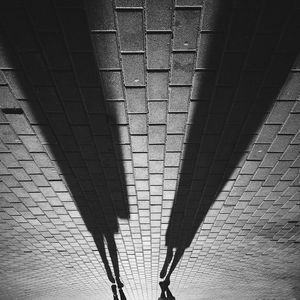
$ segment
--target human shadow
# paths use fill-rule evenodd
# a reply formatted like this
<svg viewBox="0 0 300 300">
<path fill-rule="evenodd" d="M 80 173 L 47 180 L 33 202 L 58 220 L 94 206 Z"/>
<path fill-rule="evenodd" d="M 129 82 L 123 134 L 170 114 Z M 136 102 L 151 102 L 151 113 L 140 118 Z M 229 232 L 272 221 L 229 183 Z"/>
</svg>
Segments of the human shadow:
<svg viewBox="0 0 300 300">
<path fill-rule="evenodd" d="M 33 125 L 42 144 L 37 151 L 46 153 L 52 164 L 45 167 L 55 167 L 60 174 L 59 178 L 51 178 L 51 173 L 47 178 L 51 184 L 56 185 L 63 178 L 68 190 L 59 187 L 55 190 L 60 199 L 68 199 L 68 191 L 74 201 L 87 229 L 92 235 L 104 265 L 109 281 L 117 284 L 121 298 L 126 300 L 120 276 L 117 247 L 114 236 L 119 230 L 118 218 L 129 220 L 130 214 L 127 193 L 125 186 L 124 170 L 121 149 L 120 124 L 115 107 L 107 105 L 91 39 L 83 1 L 33 1 L 6 1 L 1 7 L 1 68 L 9 96 L 1 107 L 4 114 L 8 119 L 23 117 Z M 53 206 L 58 207 L 62 205 L 52 194 L 45 198 Z M 106 246 L 112 263 L 110 268 Z"/>
<path fill-rule="evenodd" d="M 276 98 L 299 51 L 299 43 L 295 41 L 298 34 L 296 1 L 289 1 L 283 8 L 280 1 L 205 1 L 203 9 L 203 16 L 198 53 L 190 104 L 190 113 L 188 120 L 184 150 L 175 198 L 165 238 L 167 253 L 160 274 L 164 287 L 169 285 L 171 276 L 187 248 L 190 246 L 209 209 L 219 196 L 224 200 L 224 207 L 234 207 L 246 186 L 242 184 L 236 189 L 226 188 L 226 184 L 237 181 L 236 168 L 241 168 L 246 159 L 247 150 L 250 146 Z M 220 194 L 223 189 L 228 196 Z"/>
</svg>

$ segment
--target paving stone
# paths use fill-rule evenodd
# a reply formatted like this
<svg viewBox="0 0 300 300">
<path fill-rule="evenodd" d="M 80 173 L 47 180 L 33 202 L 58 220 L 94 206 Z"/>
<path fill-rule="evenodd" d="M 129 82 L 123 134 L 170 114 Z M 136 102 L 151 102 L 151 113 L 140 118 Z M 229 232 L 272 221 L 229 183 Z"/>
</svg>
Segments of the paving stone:
<svg viewBox="0 0 300 300">
<path fill-rule="evenodd" d="M 127 118 L 125 108 L 125 103 L 123 102 L 109 102 L 111 103 L 107 103 L 108 111 L 110 112 L 110 116 L 111 118 L 110 122 L 117 124 L 127 124 Z"/>
<path fill-rule="evenodd" d="M 149 161 L 149 173 L 163 173 L 164 168 L 163 163 L 163 161 Z"/>
<path fill-rule="evenodd" d="M 148 33 L 146 37 L 147 41 L 147 65 L 148 69 L 169 69 L 170 50 L 171 44 L 171 35 L 168 33 L 159 33 L 161 34 Z"/>
<path fill-rule="evenodd" d="M 102 80 L 104 93 L 105 98 L 108 99 L 114 100 L 115 99 L 124 99 L 124 95 L 122 86 L 123 86 L 122 78 L 121 76 L 121 72 L 117 71 L 111 71 L 107 72 L 100 72 Z"/>
<path fill-rule="evenodd" d="M 17 101 L 16 99 L 11 92 L 7 86 L 0 86 L 0 97 L 1 99 L 0 108 L 4 109 L 7 108 L 19 108 L 20 106 Z"/>
<path fill-rule="evenodd" d="M 108 30 L 115 29 L 114 15 L 113 6 L 112 2 L 108 0 L 105 0 L 100 2 L 98 1 L 89 1 L 85 2 L 85 7 L 86 7 L 89 24 L 91 30 Z"/>
<path fill-rule="evenodd" d="M 92 113 L 103 113 L 105 112 L 104 103 L 104 97 L 101 89 L 99 88 L 82 88 L 81 90 L 83 97 L 83 99 L 87 112 Z"/>
<path fill-rule="evenodd" d="M 168 134 L 171 133 L 177 133 L 182 134 L 184 133 L 184 129 L 187 116 L 187 114 L 176 114 L 172 113 L 174 114 L 168 114 L 168 124 L 167 126 Z"/>
<path fill-rule="evenodd" d="M 171 73 L 171 84 L 188 85 L 192 83 L 192 78 L 193 74 L 192 71 L 194 67 L 194 63 L 195 55 L 192 53 L 174 53 L 173 56 L 173 63 Z"/>
<path fill-rule="evenodd" d="M 40 36 L 41 43 L 48 63 L 51 69 L 70 69 L 71 67 L 71 63 L 67 53 L 67 50 L 63 40 L 61 36 L 55 33 L 47 33 L 43 32 Z"/>
<path fill-rule="evenodd" d="M 264 125 L 261 130 L 256 141 L 258 143 L 272 143 L 275 137 L 281 126 L 279 125 Z"/>
<path fill-rule="evenodd" d="M 21 141 L 14 131 L 9 125 L 5 124 L 1 124 L 0 126 L 1 140 L 5 143 L 10 143 L 14 144 L 21 143 Z"/>
<path fill-rule="evenodd" d="M 49 72 L 48 72 L 41 56 L 39 53 L 22 53 L 21 58 L 21 60 L 23 64 L 26 69 L 26 73 L 33 85 L 49 85 L 51 81 L 50 82 L 50 77 Z"/>
<path fill-rule="evenodd" d="M 290 135 L 277 135 L 270 147 L 269 151 L 272 152 L 284 152 L 286 148 L 289 144 L 292 138 L 292 136 Z"/>
<path fill-rule="evenodd" d="M 132 115 L 129 115 L 129 121 L 130 133 L 133 134 L 147 134 L 147 121 L 146 114 L 136 114 Z M 151 140 L 151 135 L 150 138 Z"/>
<path fill-rule="evenodd" d="M 164 158 L 164 145 L 149 145 L 149 159 L 152 160 L 163 160 Z"/>
<path fill-rule="evenodd" d="M 118 49 L 117 44 L 117 38 L 115 33 L 107 32 L 103 32 L 101 33 L 96 33 L 92 34 L 92 39 L 96 54 L 96 58 L 98 63 L 99 68 L 120 68 L 119 57 Z"/>
<path fill-rule="evenodd" d="M 148 131 L 149 129 L 149 144 L 161 144 L 165 143 L 166 133 L 166 126 L 164 125 L 150 125 Z"/>
<path fill-rule="evenodd" d="M 99 83 L 99 74 L 98 70 L 96 66 L 96 62 L 94 56 L 89 53 L 72 53 L 73 65 L 74 65 L 75 73 L 77 77 L 79 86 L 85 86 L 83 87 L 93 86 L 97 86 Z"/>
<path fill-rule="evenodd" d="M 144 55 L 142 54 L 126 54 L 122 55 L 122 59 L 124 71 L 125 82 L 125 86 L 142 86 L 145 84 L 144 67 Z"/>
<path fill-rule="evenodd" d="M 131 135 L 131 141 L 132 151 L 135 152 L 147 152 L 148 148 L 147 149 L 148 142 L 148 138 L 145 134 L 144 136 L 138 135 Z"/>
<path fill-rule="evenodd" d="M 147 2 L 146 13 L 146 26 L 147 30 L 169 30 L 171 29 L 172 17 L 172 11 L 173 5 L 172 1 L 169 0 L 162 2 L 155 0 L 151 0 Z"/>
<path fill-rule="evenodd" d="M 169 79 L 169 74 L 166 72 L 148 72 L 147 75 L 147 83 L 148 99 L 151 100 L 167 100 L 168 98 L 168 89 L 167 87 Z"/>
<path fill-rule="evenodd" d="M 134 167 L 147 167 L 148 165 L 148 160 L 147 153 L 133 153 L 133 161 Z"/>
<path fill-rule="evenodd" d="M 285 122 L 283 127 L 280 131 L 280 134 L 296 134 L 298 131 L 300 127 L 300 114 L 290 114 L 286 121 Z"/>
<path fill-rule="evenodd" d="M 7 82 L 9 85 L 13 94 L 16 98 L 17 99 L 31 99 L 33 94 L 33 90 L 30 86 L 28 79 L 25 76 L 24 72 L 11 69 L 9 70 L 3 70 L 3 73 Z M 7 83 L 3 82 L 3 85 Z"/>
<path fill-rule="evenodd" d="M 126 88 L 126 99 L 128 111 L 128 113 L 146 113 L 146 92 L 145 88 Z"/>
<path fill-rule="evenodd" d="M 190 88 L 188 87 L 171 87 L 170 94 L 169 108 L 169 112 L 187 112 L 188 108 L 189 99 L 190 93 Z"/>
<path fill-rule="evenodd" d="M 117 17 L 119 29 L 121 51 L 144 51 L 144 45 L 143 40 L 144 42 L 143 25 L 143 16 L 142 11 L 129 11 L 124 10 L 124 11 L 117 11 Z"/>
<path fill-rule="evenodd" d="M 279 153 L 267 153 L 264 158 L 260 166 L 261 167 L 274 167 L 277 162 L 281 156 L 281 154 Z"/>
<path fill-rule="evenodd" d="M 174 49 L 179 50 L 192 49 L 196 49 L 197 43 L 198 32 L 200 25 L 200 21 L 201 11 L 196 9 L 194 10 L 179 10 L 179 9 L 175 11 L 175 17 L 174 40 Z"/>
<path fill-rule="evenodd" d="M 64 35 L 67 42 L 71 51 L 91 51 L 92 47 L 92 44 L 89 37 L 86 33 L 88 29 L 88 26 L 84 10 L 73 8 L 75 9 L 65 8 L 60 8 L 58 11 L 58 15 L 64 29 Z"/>
<path fill-rule="evenodd" d="M 149 124 L 166 124 L 167 110 L 167 102 L 160 102 L 154 101 L 156 102 L 148 102 L 149 116 Z"/>
</svg>

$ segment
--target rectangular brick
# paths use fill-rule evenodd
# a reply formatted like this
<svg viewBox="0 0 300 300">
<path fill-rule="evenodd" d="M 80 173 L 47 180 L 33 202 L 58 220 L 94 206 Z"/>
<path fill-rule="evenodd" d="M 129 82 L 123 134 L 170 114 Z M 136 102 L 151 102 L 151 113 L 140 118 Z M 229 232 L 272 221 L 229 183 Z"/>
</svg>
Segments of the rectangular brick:
<svg viewBox="0 0 300 300">
<path fill-rule="evenodd" d="M 32 135 L 33 136 L 27 135 L 22 135 L 20 137 L 23 143 L 30 153 L 31 152 L 44 152 L 44 149 L 37 137 Z"/>
<path fill-rule="evenodd" d="M 163 160 L 164 158 L 164 145 L 149 145 L 149 159 L 152 160 Z"/>
<path fill-rule="evenodd" d="M 158 102 L 157 101 L 153 102 L 148 102 L 149 116 L 149 124 L 166 124 L 167 110 L 167 103 L 166 101 L 162 102 Z"/>
<path fill-rule="evenodd" d="M 182 146 L 183 140 L 183 135 L 172 135 L 168 134 L 167 137 L 166 150 L 169 151 L 180 151 Z"/>
<path fill-rule="evenodd" d="M 168 98 L 168 91 L 169 73 L 167 72 L 148 72 L 147 75 L 147 79 L 148 99 L 151 100 L 167 100 Z"/>
<path fill-rule="evenodd" d="M 17 100 L 14 96 L 10 90 L 7 86 L 0 86 L 0 98 L 1 100 L 0 104 L 0 108 L 19 108 L 20 106 Z"/>
<path fill-rule="evenodd" d="M 130 113 L 146 113 L 146 89 L 144 88 L 126 88 L 126 99 L 128 111 Z"/>
<path fill-rule="evenodd" d="M 21 60 L 24 66 L 24 68 L 29 79 L 33 85 L 50 85 L 51 81 L 49 73 L 46 67 L 40 54 L 38 53 L 22 53 L 21 56 Z"/>
<path fill-rule="evenodd" d="M 29 81 L 25 76 L 24 72 L 15 70 L 3 70 L 3 74 L 5 75 L 5 78 L 12 91 L 12 92 L 16 98 L 17 99 L 32 99 L 32 95 L 34 94 L 33 88 L 30 85 Z M 7 83 L 3 82 L 3 85 Z"/>
<path fill-rule="evenodd" d="M 105 115 L 95 114 L 94 115 L 90 115 L 90 121 L 93 134 L 100 135 L 107 135 L 109 132 L 108 124 L 107 123 L 107 119 Z"/>
<path fill-rule="evenodd" d="M 299 154 L 300 148 L 300 147 L 297 143 L 297 145 L 289 145 L 284 152 L 281 158 L 279 159 L 284 160 L 295 160 Z"/>
<path fill-rule="evenodd" d="M 41 174 L 41 171 L 34 161 L 29 161 L 29 160 L 27 161 L 19 161 L 21 166 L 23 167 L 27 174 Z"/>
<path fill-rule="evenodd" d="M 67 69 L 71 69 L 71 64 L 70 60 L 68 56 L 67 49 L 63 39 L 62 36 L 56 33 L 44 32 L 39 36 L 44 53 L 50 69 L 63 69 L 61 70 Z"/>
<path fill-rule="evenodd" d="M 119 56 L 117 42 L 117 37 L 115 33 L 107 32 L 104 32 L 100 33 L 93 33 L 92 35 L 92 39 L 94 47 L 99 68 L 120 68 Z"/>
<path fill-rule="evenodd" d="M 158 34 L 148 33 L 146 37 L 147 39 L 147 67 L 150 69 L 169 69 L 170 50 L 171 39 L 171 35 L 168 33 L 162 33 Z"/>
<path fill-rule="evenodd" d="M 216 31 L 223 32 L 227 29 L 233 8 L 233 1 L 225 2 L 227 3 L 220 1 L 209 1 L 204 3 L 203 17 L 201 30 L 206 31 Z"/>
<path fill-rule="evenodd" d="M 197 45 L 198 29 L 199 31 L 200 22 L 201 10 L 194 9 L 192 10 L 175 10 L 175 17 L 174 40 L 174 50 L 187 50 L 196 49 Z"/>
<path fill-rule="evenodd" d="M 146 18 L 147 30 L 170 30 L 171 28 L 173 10 L 172 12 L 173 5 L 173 1 L 169 0 L 163 1 L 164 2 L 157 0 L 149 0 L 148 2 L 147 0 L 146 14 Z"/>
<path fill-rule="evenodd" d="M 129 121 L 130 133 L 133 134 L 147 134 L 147 119 L 146 114 L 133 114 L 129 115 Z"/>
<path fill-rule="evenodd" d="M 109 110 L 111 120 L 109 121 L 115 124 L 127 124 L 127 118 L 125 108 L 125 103 L 123 102 L 109 102 L 108 104 L 107 102 L 108 112 Z"/>
<path fill-rule="evenodd" d="M 244 59 L 244 54 L 236 53 L 227 53 L 225 54 L 224 54 L 222 63 L 219 76 L 218 84 L 225 85 L 235 85 L 239 78 Z"/>
<path fill-rule="evenodd" d="M 58 15 L 63 27 L 64 31 L 64 35 L 67 42 L 70 50 L 78 52 L 80 51 L 84 52 L 85 51 L 91 51 L 92 47 L 89 35 L 87 33 L 89 27 L 88 26 L 86 18 L 86 14 L 84 10 L 80 9 L 64 8 L 60 8 L 58 11 Z"/>
<path fill-rule="evenodd" d="M 178 167 L 179 166 L 180 158 L 181 153 L 179 152 L 167 152 L 165 158 L 165 166 L 171 167 L 170 166 L 174 167 Z"/>
<path fill-rule="evenodd" d="M 123 84 L 121 73 L 122 72 L 116 71 L 111 71 L 107 72 L 100 72 L 102 80 L 104 95 L 106 99 L 111 100 L 120 99 L 124 99 Z"/>
<path fill-rule="evenodd" d="M 150 125 L 149 128 L 149 144 L 163 144 L 165 143 L 166 133 L 166 126 L 162 125 Z"/>
<path fill-rule="evenodd" d="M 298 114 L 290 114 L 286 121 L 285 122 L 283 127 L 280 131 L 280 134 L 295 134 L 299 131 L 300 127 L 300 113 L 296 113 Z"/>
<path fill-rule="evenodd" d="M 211 97 L 214 91 L 214 89 L 216 78 L 216 73 L 211 71 L 197 71 L 194 73 L 193 80 L 192 91 L 191 98 L 193 99 L 202 100 L 206 100 L 211 99 Z M 221 88 L 223 91 L 224 87 L 218 87 L 217 87 L 217 91 Z M 217 97 L 216 93 L 215 92 L 215 97 Z M 222 93 L 222 94 L 224 98 L 224 93 Z M 222 104 L 221 100 L 220 103 Z M 227 103 L 228 101 L 224 102 Z M 222 100 L 224 99 L 223 97 Z"/>
<path fill-rule="evenodd" d="M 16 159 L 21 160 L 31 160 L 32 158 L 30 154 L 26 148 L 21 144 L 10 144 L 8 145 L 7 145 L 10 151 L 12 152 Z M 1 129 L 1 125 L 0 127 Z"/>
<path fill-rule="evenodd" d="M 104 98 L 102 90 L 99 88 L 82 88 L 83 101 L 85 105 L 87 112 L 92 113 L 104 113 L 105 111 L 104 102 Z"/>
<path fill-rule="evenodd" d="M 170 94 L 169 108 L 169 112 L 186 112 L 188 111 L 188 107 L 190 92 L 190 87 L 171 87 Z"/>
<path fill-rule="evenodd" d="M 77 126 L 72 126 L 72 129 L 76 140 L 79 145 L 83 145 L 92 144 L 93 141 L 91 131 L 89 126 L 79 125 L 75 125 Z"/>
<path fill-rule="evenodd" d="M 276 101 L 274 104 L 274 105 L 266 122 L 266 123 L 273 124 L 281 124 L 285 121 L 289 114 L 291 110 L 294 105 L 294 101 Z"/>
<path fill-rule="evenodd" d="M 144 168 L 138 167 L 140 168 L 134 168 L 134 172 L 136 179 L 148 179 L 148 168 Z"/>
<path fill-rule="evenodd" d="M 142 11 L 127 11 L 118 11 L 117 14 L 118 23 L 120 40 L 121 44 L 121 51 L 144 51 L 144 45 L 143 20 L 143 16 Z"/>
<path fill-rule="evenodd" d="M 131 137 L 131 141 L 132 151 L 135 152 L 147 152 L 148 150 L 148 137 L 146 135 L 142 136 L 138 135 L 137 136 L 133 135 Z"/>
<path fill-rule="evenodd" d="M 58 92 L 62 98 L 63 100 L 67 100 L 76 101 L 80 99 L 80 94 L 75 81 L 74 75 L 72 72 L 68 71 L 54 71 L 53 74 L 56 84 Z"/>
<path fill-rule="evenodd" d="M 100 81 L 99 73 L 97 65 L 93 54 L 88 52 L 86 53 L 72 53 L 73 63 L 74 68 L 77 76 L 79 86 L 83 86 L 86 87 L 90 86 L 94 87 L 99 85 Z"/>
<path fill-rule="evenodd" d="M 174 53 L 173 56 L 172 66 L 171 73 L 171 84 L 187 85 L 191 85 L 192 84 L 192 80 L 194 65 L 195 54 L 193 53 Z"/>
<path fill-rule="evenodd" d="M 68 116 L 68 119 L 71 124 L 87 124 L 88 121 L 86 112 L 84 106 L 79 102 L 65 102 L 64 104 L 67 116 Z"/>
<path fill-rule="evenodd" d="M 148 165 L 148 157 L 147 153 L 133 153 L 133 161 L 134 167 L 147 167 Z"/>
<path fill-rule="evenodd" d="M 168 123 L 167 128 L 168 134 L 171 133 L 175 133 L 183 134 L 187 117 L 187 114 L 181 113 L 175 114 L 173 113 L 171 114 L 172 113 L 168 114 Z"/>
<path fill-rule="evenodd" d="M 88 20 L 89 22 L 89 26 L 91 30 L 110 30 L 115 29 L 114 15 L 113 4 L 110 0 L 96 1 L 98 0 L 91 0 L 86 2 L 85 1 L 85 5 L 87 13 Z"/>
<path fill-rule="evenodd" d="M 224 46 L 225 36 L 224 34 L 220 33 L 206 32 L 202 32 L 200 35 L 200 42 L 197 53 L 197 62 L 196 64 L 197 68 L 211 69 L 215 69 L 217 68 L 219 64 L 221 59 Z"/>
<path fill-rule="evenodd" d="M 163 173 L 164 167 L 163 161 L 149 161 L 149 173 L 153 174 L 153 173 L 157 174 L 155 173 Z"/>
<path fill-rule="evenodd" d="M 267 153 L 264 158 L 260 166 L 261 167 L 274 167 L 277 162 L 279 159 L 281 155 L 281 153 Z"/>
<path fill-rule="evenodd" d="M 38 99 L 43 109 L 47 112 L 62 112 L 63 108 L 59 99 L 56 91 L 54 87 L 38 87 L 36 90 L 38 97 Z"/>
<path fill-rule="evenodd" d="M 290 135 L 277 135 L 270 147 L 269 151 L 272 152 L 284 152 L 285 150 L 288 146 L 292 139 L 292 136 Z"/>
<path fill-rule="evenodd" d="M 10 143 L 14 144 L 21 143 L 21 141 L 14 131 L 11 127 L 10 125 L 6 124 L 0 124 L 0 136 L 3 143 Z"/>
<path fill-rule="evenodd" d="M 281 126 L 279 125 L 264 125 L 261 130 L 256 141 L 256 143 L 263 143 L 267 144 L 268 143 L 272 143 L 276 135 L 279 131 Z"/>
<path fill-rule="evenodd" d="M 124 71 L 125 83 L 126 86 L 142 86 L 145 84 L 144 67 L 144 55 L 142 54 L 123 54 L 122 57 L 123 67 Z"/>
</svg>

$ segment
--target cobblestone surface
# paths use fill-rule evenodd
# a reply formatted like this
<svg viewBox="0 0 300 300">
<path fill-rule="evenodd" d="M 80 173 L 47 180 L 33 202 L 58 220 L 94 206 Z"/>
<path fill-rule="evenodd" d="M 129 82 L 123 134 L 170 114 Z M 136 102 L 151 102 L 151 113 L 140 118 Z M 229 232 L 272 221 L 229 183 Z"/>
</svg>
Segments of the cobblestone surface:
<svg viewBox="0 0 300 300">
<path fill-rule="evenodd" d="M 166 255 L 165 237 L 167 230 L 179 244 L 190 235 L 192 239 L 171 279 L 171 289 L 176 298 L 182 300 L 219 299 L 299 299 L 300 293 L 299 242 L 300 156 L 300 62 L 296 58 L 299 51 L 299 3 L 295 1 L 273 1 L 171 0 L 33 1 L 12 0 L 1 3 L 0 28 L 0 285 L 1 299 L 112 299 L 110 284 L 95 241 L 98 232 L 107 228 L 114 233 L 125 295 L 131 300 L 151 300 L 159 297 L 159 273 Z"/>
</svg>

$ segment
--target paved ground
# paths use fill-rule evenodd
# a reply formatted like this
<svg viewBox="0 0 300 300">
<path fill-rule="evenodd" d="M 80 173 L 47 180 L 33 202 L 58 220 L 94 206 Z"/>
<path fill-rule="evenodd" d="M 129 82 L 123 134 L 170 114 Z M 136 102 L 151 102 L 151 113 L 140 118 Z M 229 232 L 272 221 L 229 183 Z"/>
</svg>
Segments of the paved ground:
<svg viewBox="0 0 300 300">
<path fill-rule="evenodd" d="M 299 17 L 299 1 L 164 0 L 64 1 L 10 1 L 1 2 L 0 19 L 0 240 L 0 299 L 112 299 L 106 267 L 110 260 L 109 249 L 114 265 L 118 264 L 127 300 L 151 300 L 159 297 L 159 276 L 168 248 L 177 247 L 186 250 L 171 278 L 170 288 L 178 300 L 224 299 L 300 299 L 299 223 L 300 175 L 300 106 Z"/>
</svg>

